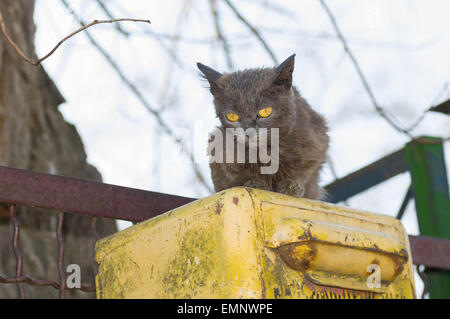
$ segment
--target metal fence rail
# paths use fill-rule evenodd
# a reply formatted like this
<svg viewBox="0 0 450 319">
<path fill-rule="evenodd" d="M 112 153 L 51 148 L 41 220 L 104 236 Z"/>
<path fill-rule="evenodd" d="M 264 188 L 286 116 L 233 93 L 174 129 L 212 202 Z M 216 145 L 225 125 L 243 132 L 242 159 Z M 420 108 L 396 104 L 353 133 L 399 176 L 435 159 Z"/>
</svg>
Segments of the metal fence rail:
<svg viewBox="0 0 450 319">
<path fill-rule="evenodd" d="M 195 199 L 135 189 L 65 177 L 0 166 L 0 202 L 45 208 L 65 212 L 85 214 L 96 217 L 112 218 L 136 222 L 142 221 L 195 200 Z"/>
<path fill-rule="evenodd" d="M 66 288 L 66 278 L 63 270 L 64 250 L 64 241 L 62 229 L 65 213 L 74 213 L 92 216 L 91 228 L 97 239 L 99 238 L 96 226 L 97 217 L 111 218 L 136 222 L 142 221 L 191 202 L 196 199 L 129 188 L 59 176 L 0 166 L 0 202 L 5 203 L 9 206 L 10 221 L 13 227 L 11 246 L 16 259 L 16 273 L 14 277 L 8 278 L 0 275 L 0 283 L 7 284 L 16 284 L 21 298 L 25 298 L 23 283 L 35 286 L 48 286 L 59 290 L 59 297 L 64 299 L 66 290 L 71 289 L 76 289 L 87 292 L 95 292 L 95 284 L 84 284 L 79 288 Z M 58 244 L 58 257 L 57 262 L 59 277 L 59 281 L 31 278 L 23 273 L 23 258 L 18 246 L 20 234 L 20 223 L 16 215 L 16 205 L 23 205 L 54 210 L 58 212 L 58 223 L 56 231 L 56 237 Z M 410 236 L 413 262 L 418 265 L 442 269 L 450 269 L 450 240 L 423 236 Z"/>
</svg>

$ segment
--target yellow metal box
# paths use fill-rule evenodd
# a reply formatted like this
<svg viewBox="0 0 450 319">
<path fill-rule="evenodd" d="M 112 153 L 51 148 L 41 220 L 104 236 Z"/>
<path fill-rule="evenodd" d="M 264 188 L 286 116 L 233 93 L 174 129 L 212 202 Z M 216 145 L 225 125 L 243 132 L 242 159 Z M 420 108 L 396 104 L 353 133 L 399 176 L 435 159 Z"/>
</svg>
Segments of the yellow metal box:
<svg viewBox="0 0 450 319">
<path fill-rule="evenodd" d="M 96 260 L 99 265 L 96 280 L 97 298 L 414 298 L 415 294 L 411 256 L 407 234 L 399 221 L 392 217 L 360 211 L 326 203 L 298 198 L 260 190 L 240 187 L 226 190 L 204 199 L 199 200 L 138 224 L 99 241 L 96 246 Z"/>
</svg>

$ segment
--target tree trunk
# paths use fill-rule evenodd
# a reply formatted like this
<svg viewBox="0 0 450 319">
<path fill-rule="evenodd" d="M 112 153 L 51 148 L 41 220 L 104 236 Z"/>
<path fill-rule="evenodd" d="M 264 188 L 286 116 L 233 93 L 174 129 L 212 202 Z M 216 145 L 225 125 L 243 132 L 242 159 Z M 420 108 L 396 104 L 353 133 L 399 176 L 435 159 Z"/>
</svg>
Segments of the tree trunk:
<svg viewBox="0 0 450 319">
<path fill-rule="evenodd" d="M 101 176 L 97 170 L 86 162 L 86 156 L 83 144 L 74 126 L 66 122 L 57 107 L 65 100 L 42 67 L 36 67 L 23 62 L 0 34 L 0 165 L 26 169 L 96 181 L 101 181 Z M 59 280 L 57 268 L 58 249 L 55 235 L 57 223 L 56 212 L 26 207 L 18 207 L 17 212 L 21 227 L 19 247 L 24 259 L 23 274 L 33 278 Z M 67 264 L 78 264 L 81 268 L 81 282 L 92 285 L 94 273 L 93 248 L 95 237 L 90 226 L 92 218 L 66 213 L 63 226 L 65 249 L 64 270 Z M 0 7 L 8 34 L 28 57 L 36 58 L 34 47 L 34 37 L 35 27 L 33 18 L 34 0 L 0 0 Z M 0 275 L 7 277 L 15 277 L 16 260 L 12 252 L 11 241 L 12 232 L 7 209 L 2 209 L 0 213 Z M 58 291 L 51 287 L 37 287 L 24 284 L 26 296 L 32 298 L 52 298 L 58 296 Z M 115 221 L 99 219 L 97 223 L 98 232 L 102 237 L 116 231 Z M 0 284 L 0 297 L 13 298 L 19 296 L 16 284 Z M 65 296 L 70 297 L 93 298 L 95 294 L 75 291 L 70 291 Z"/>
</svg>

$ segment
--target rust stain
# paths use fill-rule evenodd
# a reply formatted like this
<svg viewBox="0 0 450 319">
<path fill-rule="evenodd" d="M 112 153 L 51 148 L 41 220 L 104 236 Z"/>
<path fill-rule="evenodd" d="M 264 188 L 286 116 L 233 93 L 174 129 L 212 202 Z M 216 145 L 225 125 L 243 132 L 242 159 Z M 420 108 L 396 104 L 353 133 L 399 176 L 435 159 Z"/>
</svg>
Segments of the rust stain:
<svg viewBox="0 0 450 319">
<path fill-rule="evenodd" d="M 8 207 L 6 206 L 2 206 L 4 207 L 0 207 L 0 219 L 3 218 L 9 218 L 10 213 Z"/>
<path fill-rule="evenodd" d="M 346 288 L 332 287 L 319 285 L 315 283 L 307 276 L 305 276 L 303 283 L 305 286 L 312 290 L 311 298 L 324 299 L 345 299 L 368 298 L 373 299 L 377 293 L 355 290 Z"/>
<path fill-rule="evenodd" d="M 298 270 L 303 270 L 307 269 L 314 258 L 316 253 L 316 249 L 313 245 L 309 245 L 305 243 L 292 243 L 294 244 L 289 244 L 281 246 L 277 249 L 281 257 L 286 263 L 291 268 Z"/>
<path fill-rule="evenodd" d="M 233 197 L 233 203 L 237 206 L 239 201 L 238 197 Z"/>
<path fill-rule="evenodd" d="M 280 289 L 278 288 L 274 288 L 274 297 L 275 299 L 279 299 L 281 296 Z"/>
<path fill-rule="evenodd" d="M 219 215 L 221 214 L 221 211 L 223 207 L 224 206 L 222 202 L 218 201 L 216 204 L 215 213 Z"/>
</svg>

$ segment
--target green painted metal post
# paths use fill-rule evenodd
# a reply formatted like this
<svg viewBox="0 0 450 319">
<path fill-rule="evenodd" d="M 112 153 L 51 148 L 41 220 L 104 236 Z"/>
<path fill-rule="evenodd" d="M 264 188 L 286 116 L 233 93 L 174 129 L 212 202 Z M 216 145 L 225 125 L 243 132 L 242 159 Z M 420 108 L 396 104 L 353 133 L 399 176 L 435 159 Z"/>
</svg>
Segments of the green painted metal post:
<svg viewBox="0 0 450 319">
<path fill-rule="evenodd" d="M 420 233 L 424 235 L 437 237 L 450 238 L 450 206 L 449 187 L 447 179 L 443 146 L 442 140 L 438 138 L 428 137 L 422 137 L 407 144 L 405 148 L 406 159 L 410 168 L 411 178 L 415 196 L 415 202 Z M 427 268 L 425 272 L 428 278 L 430 298 L 450 298 L 450 271 Z"/>
</svg>

